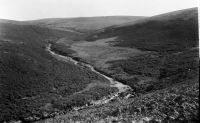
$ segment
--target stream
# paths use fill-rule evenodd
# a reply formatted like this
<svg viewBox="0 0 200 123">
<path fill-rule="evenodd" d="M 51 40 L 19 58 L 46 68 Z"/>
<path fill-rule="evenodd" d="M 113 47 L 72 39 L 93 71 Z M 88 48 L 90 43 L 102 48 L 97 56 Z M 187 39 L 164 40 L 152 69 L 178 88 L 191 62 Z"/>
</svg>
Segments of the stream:
<svg viewBox="0 0 200 123">
<path fill-rule="evenodd" d="M 110 82 L 110 86 L 113 87 L 114 87 L 118 88 L 118 92 L 115 93 L 111 95 L 109 95 L 99 100 L 92 101 L 91 104 L 95 105 L 99 105 L 104 104 L 109 102 L 110 100 L 115 99 L 119 97 L 119 94 L 130 91 L 133 91 L 130 86 L 122 84 L 121 82 L 117 81 L 110 77 L 96 70 L 95 69 L 92 65 L 79 61 L 76 60 L 71 57 L 67 56 L 65 56 L 58 54 L 51 50 L 51 45 L 50 43 L 47 47 L 47 51 L 54 57 L 59 60 L 67 62 L 70 62 L 77 66 L 84 67 L 89 69 L 99 75 L 104 77 L 105 78 Z M 84 108 L 82 107 L 79 107 L 75 108 L 75 110 L 78 110 Z M 131 95 L 132 94 L 127 94 L 125 98 L 129 98 L 127 97 Z"/>
</svg>

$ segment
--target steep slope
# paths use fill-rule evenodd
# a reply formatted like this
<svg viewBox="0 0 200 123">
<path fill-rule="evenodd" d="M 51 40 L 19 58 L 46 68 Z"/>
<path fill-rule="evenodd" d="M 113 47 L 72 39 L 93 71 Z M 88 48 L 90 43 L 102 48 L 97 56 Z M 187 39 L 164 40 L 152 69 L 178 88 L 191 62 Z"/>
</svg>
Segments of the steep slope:
<svg viewBox="0 0 200 123">
<path fill-rule="evenodd" d="M 144 50 L 161 51 L 179 51 L 193 47 L 197 46 L 198 44 L 198 13 L 197 8 L 190 8 L 192 9 L 187 9 L 168 13 L 147 18 L 134 22 L 106 28 L 103 30 L 98 31 L 94 34 L 93 35 L 88 37 L 88 40 L 92 40 L 99 39 L 107 37 L 118 37 L 118 40 L 115 42 L 117 46 L 129 47 L 133 47 Z"/>
<path fill-rule="evenodd" d="M 84 100 L 89 100 L 92 98 L 96 98 L 94 93 L 92 97 L 88 91 L 87 94 L 80 94 L 72 95 L 76 92 L 78 92 L 85 88 L 89 84 L 95 82 L 101 82 L 105 83 L 108 81 L 96 74 L 86 69 L 81 68 L 73 65 L 72 63 L 68 63 L 60 61 L 51 56 L 46 50 L 49 41 L 53 42 L 63 37 L 68 36 L 69 38 L 77 35 L 72 33 L 44 28 L 39 27 L 25 24 L 25 25 L 20 22 L 15 22 L 6 20 L 0 21 L 0 122 L 14 120 L 20 120 L 25 122 L 37 120 L 41 118 L 53 116 L 56 109 L 52 106 L 54 102 L 58 102 L 61 100 L 71 100 L 70 103 L 76 105 L 80 105 L 85 104 Z M 95 88 L 98 89 L 97 85 Z M 70 109 L 71 107 L 67 107 Z"/>
<path fill-rule="evenodd" d="M 106 17 L 89 17 L 71 18 L 60 18 L 44 19 L 32 21 L 29 21 L 27 22 L 33 24 L 46 27 L 53 29 L 56 29 L 69 31 L 70 30 L 74 32 L 88 32 L 96 30 L 110 26 L 135 21 L 139 19 L 143 18 L 145 17 L 137 16 L 110 16 Z"/>
</svg>

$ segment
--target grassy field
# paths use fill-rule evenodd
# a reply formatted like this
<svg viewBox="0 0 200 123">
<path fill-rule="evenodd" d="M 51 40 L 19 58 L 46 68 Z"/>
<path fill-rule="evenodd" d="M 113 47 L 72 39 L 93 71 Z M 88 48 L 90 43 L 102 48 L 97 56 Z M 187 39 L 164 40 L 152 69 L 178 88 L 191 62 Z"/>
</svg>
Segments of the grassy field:
<svg viewBox="0 0 200 123">
<path fill-rule="evenodd" d="M 139 50 L 131 48 L 113 47 L 109 45 L 110 43 L 114 42 L 116 38 L 114 37 L 111 38 L 98 40 L 94 42 L 88 42 L 84 41 L 80 42 L 76 42 L 72 44 L 71 45 L 69 49 L 74 51 L 76 53 L 72 53 L 72 56 L 81 58 L 82 60 L 86 61 L 94 66 L 99 69 L 104 70 L 110 66 L 108 63 L 108 61 L 118 60 L 122 59 L 126 59 L 130 56 L 138 55 L 146 53 Z"/>
</svg>

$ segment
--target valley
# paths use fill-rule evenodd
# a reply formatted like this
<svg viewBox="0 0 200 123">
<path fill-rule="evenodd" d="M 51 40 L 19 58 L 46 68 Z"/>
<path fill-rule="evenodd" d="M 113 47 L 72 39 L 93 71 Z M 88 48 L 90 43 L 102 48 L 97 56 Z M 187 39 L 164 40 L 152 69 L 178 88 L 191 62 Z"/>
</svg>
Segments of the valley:
<svg viewBox="0 0 200 123">
<path fill-rule="evenodd" d="M 0 20 L 0 122 L 10 123 L 15 122 L 57 123 L 66 122 L 98 122 L 120 122 L 124 123 L 128 122 L 187 122 L 194 123 L 199 121 L 199 61 L 198 13 L 197 8 L 191 8 L 162 14 L 150 17 L 134 16 L 94 17 L 78 18 L 53 18 L 29 21 L 22 21 Z"/>
<path fill-rule="evenodd" d="M 64 60 L 66 62 L 71 62 L 78 66 L 80 66 L 84 68 L 85 69 L 89 69 L 95 73 L 103 77 L 109 81 L 110 83 L 106 85 L 105 83 L 104 86 L 108 86 L 113 87 L 119 89 L 114 93 L 113 94 L 106 96 L 108 97 L 101 99 L 103 100 L 96 100 L 98 101 L 93 100 L 90 102 L 88 102 L 94 104 L 98 105 L 101 105 L 108 102 L 112 99 L 116 98 L 122 93 L 123 93 L 127 94 L 123 96 L 127 96 L 127 95 L 132 93 L 133 95 L 134 91 L 135 90 L 132 90 L 130 86 L 126 85 L 123 84 L 117 81 L 112 78 L 107 76 L 100 72 L 94 69 L 94 67 L 89 64 L 81 62 L 81 61 L 74 60 L 74 59 L 68 56 L 64 56 L 59 54 L 57 54 L 51 50 L 51 46 L 50 44 L 47 48 L 48 53 L 49 52 L 55 57 L 60 60 Z M 91 89 L 96 86 L 100 86 L 104 84 L 101 83 L 90 83 L 87 87 L 80 92 L 77 93 L 83 93 L 81 92 L 87 91 Z"/>
</svg>

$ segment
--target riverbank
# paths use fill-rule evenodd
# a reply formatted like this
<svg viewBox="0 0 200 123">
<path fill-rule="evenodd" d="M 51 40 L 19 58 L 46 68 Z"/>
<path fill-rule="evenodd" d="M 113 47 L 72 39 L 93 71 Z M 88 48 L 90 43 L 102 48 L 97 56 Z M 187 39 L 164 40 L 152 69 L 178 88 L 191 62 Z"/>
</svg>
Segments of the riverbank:
<svg viewBox="0 0 200 123">
<path fill-rule="evenodd" d="M 73 57 L 59 54 L 55 53 L 51 48 L 51 44 L 49 44 L 47 48 L 48 53 L 49 52 L 54 56 L 58 56 L 57 59 L 59 59 L 59 57 L 67 60 L 75 64 L 76 65 L 83 67 L 88 68 L 92 71 L 102 76 L 108 80 L 110 81 L 110 83 L 113 87 L 117 87 L 119 91 L 118 93 L 121 93 L 127 91 L 129 88 L 131 91 L 131 87 L 127 85 L 122 84 L 121 82 L 117 81 L 112 78 L 108 76 L 103 73 L 102 73 L 89 64 L 82 61 L 78 61 L 78 60 L 73 58 Z"/>
<path fill-rule="evenodd" d="M 74 59 L 70 57 L 57 54 L 51 50 L 51 45 L 48 45 L 48 47 L 46 49 L 52 56 L 59 60 L 67 62 L 70 62 L 77 66 L 82 67 L 85 69 L 89 69 L 93 72 L 103 77 L 109 81 L 110 83 L 110 87 L 113 88 L 117 88 L 118 90 L 108 95 L 102 97 L 98 100 L 90 100 L 90 102 L 85 104 L 86 105 L 78 106 L 74 106 L 72 110 L 70 111 L 76 111 L 80 110 L 97 106 L 100 106 L 110 102 L 111 101 L 117 100 L 119 98 L 128 98 L 132 94 L 133 90 L 128 86 L 121 83 L 98 71 L 92 66 L 86 63 L 81 62 Z M 43 118 L 35 117 L 28 117 L 30 118 L 26 120 L 28 121 L 38 121 L 44 119 L 53 117 L 66 114 L 69 111 L 61 111 L 57 110 L 56 112 L 44 115 L 44 117 Z M 98 91 L 97 89 L 96 91 Z"/>
</svg>

